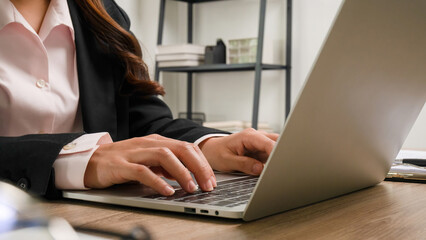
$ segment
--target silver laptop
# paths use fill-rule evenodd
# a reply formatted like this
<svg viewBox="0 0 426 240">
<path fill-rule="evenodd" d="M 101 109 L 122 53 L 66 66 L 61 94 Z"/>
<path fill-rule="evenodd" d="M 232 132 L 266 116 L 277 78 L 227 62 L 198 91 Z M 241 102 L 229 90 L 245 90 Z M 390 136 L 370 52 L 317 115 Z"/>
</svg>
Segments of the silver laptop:
<svg viewBox="0 0 426 240">
<path fill-rule="evenodd" d="M 71 191 L 64 192 L 64 197 L 112 204 L 230 218 L 241 218 L 248 221 L 310 204 L 368 187 L 380 183 L 384 178 L 423 106 L 426 100 L 426 0 L 345 0 L 342 4 L 314 65 L 262 174 L 259 178 L 241 175 L 218 174 L 218 188 L 210 193 L 188 194 L 178 190 L 173 197 L 163 197 L 140 185 L 119 185 L 105 190 Z"/>
</svg>

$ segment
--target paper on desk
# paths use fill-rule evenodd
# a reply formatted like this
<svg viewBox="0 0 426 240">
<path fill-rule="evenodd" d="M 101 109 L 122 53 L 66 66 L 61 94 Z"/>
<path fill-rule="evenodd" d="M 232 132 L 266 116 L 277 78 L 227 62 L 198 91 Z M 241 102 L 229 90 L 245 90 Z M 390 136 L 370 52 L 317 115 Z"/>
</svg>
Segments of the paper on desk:
<svg viewBox="0 0 426 240">
<path fill-rule="evenodd" d="M 409 164 L 395 164 L 393 165 L 392 166 L 390 172 L 394 172 L 404 174 L 425 174 L 426 177 L 426 169 L 425 167 L 421 167 Z"/>
<path fill-rule="evenodd" d="M 396 159 L 426 159 L 426 151 L 407 150 L 401 150 L 397 156 Z"/>
</svg>

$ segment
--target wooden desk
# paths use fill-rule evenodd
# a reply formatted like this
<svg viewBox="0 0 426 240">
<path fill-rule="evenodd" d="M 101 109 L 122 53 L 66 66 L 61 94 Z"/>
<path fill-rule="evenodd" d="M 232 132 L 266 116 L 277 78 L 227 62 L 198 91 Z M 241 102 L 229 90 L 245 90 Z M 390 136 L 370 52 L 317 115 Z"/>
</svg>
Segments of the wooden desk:
<svg viewBox="0 0 426 240">
<path fill-rule="evenodd" d="M 149 230 L 155 239 L 314 239 L 426 239 L 426 184 L 390 182 L 384 182 L 376 186 L 337 198 L 251 222 L 182 214 L 90 203 L 67 200 L 41 204 L 49 215 L 63 217 L 75 225 L 100 228 L 122 232 L 126 232 L 136 225 L 141 224 Z"/>
</svg>

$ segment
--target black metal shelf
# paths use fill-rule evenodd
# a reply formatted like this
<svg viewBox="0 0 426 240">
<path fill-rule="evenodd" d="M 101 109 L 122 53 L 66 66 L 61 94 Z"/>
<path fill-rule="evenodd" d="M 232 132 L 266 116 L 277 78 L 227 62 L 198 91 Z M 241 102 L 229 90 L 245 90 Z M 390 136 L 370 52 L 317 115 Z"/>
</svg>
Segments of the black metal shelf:
<svg viewBox="0 0 426 240">
<path fill-rule="evenodd" d="M 201 72 L 218 72 L 241 71 L 254 71 L 257 63 L 245 63 L 243 64 L 214 64 L 194 66 L 182 67 L 160 67 L 159 70 L 165 72 L 182 72 L 186 73 L 190 72 L 194 73 Z M 283 65 L 265 64 L 261 64 L 261 70 L 280 70 L 287 69 L 287 66 Z"/>
<path fill-rule="evenodd" d="M 286 65 L 266 64 L 262 63 L 264 35 L 266 8 L 266 4 L 267 0 L 260 0 L 259 11 L 259 17 L 257 54 L 255 63 L 235 64 L 216 64 L 187 67 L 158 67 L 158 61 L 156 63 L 154 80 L 159 81 L 160 72 L 176 72 L 187 73 L 187 116 L 191 120 L 192 112 L 192 99 L 193 73 L 214 72 L 249 71 L 255 71 L 252 121 L 252 127 L 257 129 L 258 121 L 261 78 L 261 72 L 264 70 L 285 70 L 285 97 L 286 101 L 285 108 L 285 114 L 287 118 L 290 111 L 291 103 L 291 70 L 292 28 L 292 0 L 286 0 L 287 4 L 286 53 Z M 187 3 L 187 43 L 193 43 L 193 5 L 199 3 L 207 2 L 230 1 L 228 0 L 173 0 Z M 157 46 L 162 44 L 164 24 L 166 0 L 161 0 L 160 4 L 159 25 L 157 39 Z"/>
</svg>

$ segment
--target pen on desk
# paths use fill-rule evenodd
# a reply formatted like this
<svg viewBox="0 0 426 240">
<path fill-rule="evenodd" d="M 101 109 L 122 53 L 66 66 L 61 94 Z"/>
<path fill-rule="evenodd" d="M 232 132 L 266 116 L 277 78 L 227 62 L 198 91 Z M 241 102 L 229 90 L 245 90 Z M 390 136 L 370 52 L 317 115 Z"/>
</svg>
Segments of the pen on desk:
<svg viewBox="0 0 426 240">
<path fill-rule="evenodd" d="M 402 163 L 411 164 L 423 167 L 426 167 L 426 159 L 402 159 Z"/>
</svg>

